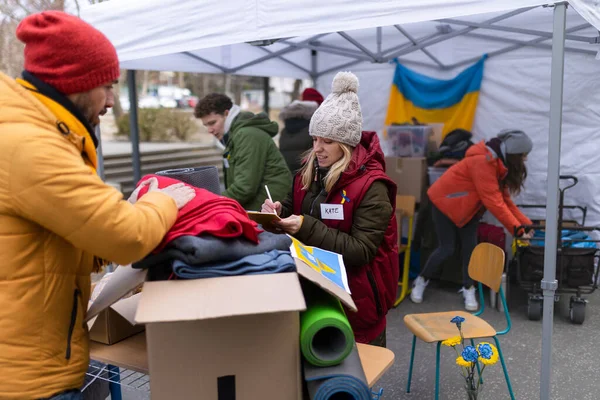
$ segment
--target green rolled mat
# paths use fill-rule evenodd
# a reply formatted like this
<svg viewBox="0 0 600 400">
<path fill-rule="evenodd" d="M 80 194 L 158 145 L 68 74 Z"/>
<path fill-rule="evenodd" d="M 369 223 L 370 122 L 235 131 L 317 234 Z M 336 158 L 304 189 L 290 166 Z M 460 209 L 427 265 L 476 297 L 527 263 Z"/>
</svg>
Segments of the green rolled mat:
<svg viewBox="0 0 600 400">
<path fill-rule="evenodd" d="M 311 288 L 305 291 L 307 309 L 301 315 L 300 325 L 301 323 L 300 339 L 301 351 L 306 361 L 317 367 L 326 367 L 340 364 L 351 352 L 354 344 L 354 335 L 340 301 L 319 288 Z"/>
</svg>

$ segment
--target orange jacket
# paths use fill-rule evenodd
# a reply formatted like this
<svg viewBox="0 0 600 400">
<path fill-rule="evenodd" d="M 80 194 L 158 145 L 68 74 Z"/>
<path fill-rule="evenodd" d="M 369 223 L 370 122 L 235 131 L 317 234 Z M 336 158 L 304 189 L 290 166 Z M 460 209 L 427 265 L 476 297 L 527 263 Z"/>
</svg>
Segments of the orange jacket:
<svg viewBox="0 0 600 400">
<path fill-rule="evenodd" d="M 96 257 L 125 264 L 140 260 L 158 245 L 177 217 L 177 206 L 171 198 L 161 193 L 150 193 L 133 205 L 123 199 L 122 194 L 102 181 L 96 173 L 96 157 L 91 138 L 84 125 L 61 105 L 36 92 L 34 87 L 24 82 L 18 83 L 0 72 L 0 399 L 28 400 L 50 397 L 57 392 L 82 387 L 89 360 L 87 327 L 84 320 L 90 294 L 90 275 Z"/>
<path fill-rule="evenodd" d="M 510 234 L 514 234 L 516 227 L 523 225 L 531 225 L 532 223 L 516 206 L 512 201 L 508 190 L 501 191 L 499 182 L 506 177 L 508 170 L 494 152 L 482 141 L 468 150 L 464 159 L 447 170 L 428 190 L 428 196 L 433 204 L 459 227 L 463 227 L 476 216 L 483 206 L 494 215 L 506 228 Z"/>
</svg>

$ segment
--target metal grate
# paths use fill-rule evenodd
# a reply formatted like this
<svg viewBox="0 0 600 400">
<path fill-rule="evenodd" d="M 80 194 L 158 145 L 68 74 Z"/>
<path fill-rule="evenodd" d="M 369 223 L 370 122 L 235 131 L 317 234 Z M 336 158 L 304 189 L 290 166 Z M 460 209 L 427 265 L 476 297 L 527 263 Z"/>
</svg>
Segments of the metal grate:
<svg viewBox="0 0 600 400">
<path fill-rule="evenodd" d="M 111 368 L 107 365 L 95 361 L 91 361 L 88 368 L 86 375 L 85 383 L 82 392 L 88 390 L 95 383 L 102 381 L 119 385 L 123 388 L 127 388 L 132 390 L 150 393 L 150 387 L 149 376 L 139 372 L 125 369 L 120 369 L 116 367 Z"/>
</svg>

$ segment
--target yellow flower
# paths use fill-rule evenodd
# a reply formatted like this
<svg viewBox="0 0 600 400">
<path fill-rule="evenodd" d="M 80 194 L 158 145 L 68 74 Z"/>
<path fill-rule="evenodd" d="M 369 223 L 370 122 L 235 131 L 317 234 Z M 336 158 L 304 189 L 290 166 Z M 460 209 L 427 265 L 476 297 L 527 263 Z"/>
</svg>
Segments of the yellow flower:
<svg viewBox="0 0 600 400">
<path fill-rule="evenodd" d="M 476 347 L 480 355 L 479 360 L 485 365 L 493 365 L 497 363 L 499 357 L 498 355 L 498 351 L 496 347 L 490 343 L 486 342 L 482 342 Z M 481 347 L 487 347 L 487 351 L 482 351 Z M 491 348 L 491 352 L 489 351 Z"/>
<path fill-rule="evenodd" d="M 460 344 L 462 340 L 460 336 L 456 336 L 443 341 L 442 340 L 442 345 L 450 347 L 454 347 Z"/>
<path fill-rule="evenodd" d="M 473 363 L 466 361 L 462 356 L 458 356 L 456 360 L 456 364 L 461 367 L 469 368 L 472 367 Z"/>
</svg>

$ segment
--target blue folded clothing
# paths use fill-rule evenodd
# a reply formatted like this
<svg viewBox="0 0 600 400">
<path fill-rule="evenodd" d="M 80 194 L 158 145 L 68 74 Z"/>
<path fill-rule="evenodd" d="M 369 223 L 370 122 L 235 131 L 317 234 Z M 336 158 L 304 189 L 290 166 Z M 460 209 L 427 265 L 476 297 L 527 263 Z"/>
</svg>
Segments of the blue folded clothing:
<svg viewBox="0 0 600 400">
<path fill-rule="evenodd" d="M 586 242 L 589 240 L 593 240 L 588 234 L 582 231 L 568 230 L 562 230 L 561 234 L 562 248 L 597 248 L 597 244 L 594 242 Z M 536 231 L 531 241 L 531 246 L 542 247 L 545 245 L 545 233 L 540 231 Z"/>
<path fill-rule="evenodd" d="M 234 261 L 197 265 L 189 265 L 179 260 L 173 261 L 173 272 L 178 278 L 187 279 L 194 279 L 220 277 L 242 275 L 280 273 L 285 272 L 295 272 L 296 268 L 295 263 L 289 251 L 273 250 L 260 254 L 256 254 L 247 256 Z"/>
</svg>

